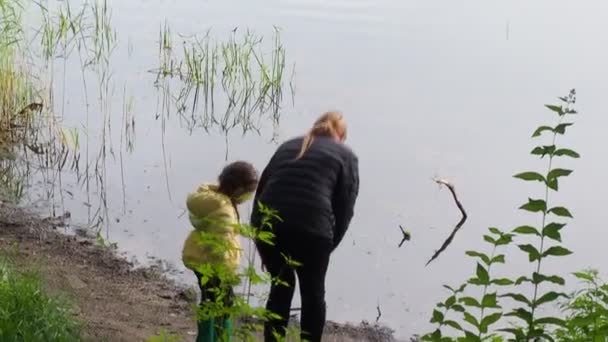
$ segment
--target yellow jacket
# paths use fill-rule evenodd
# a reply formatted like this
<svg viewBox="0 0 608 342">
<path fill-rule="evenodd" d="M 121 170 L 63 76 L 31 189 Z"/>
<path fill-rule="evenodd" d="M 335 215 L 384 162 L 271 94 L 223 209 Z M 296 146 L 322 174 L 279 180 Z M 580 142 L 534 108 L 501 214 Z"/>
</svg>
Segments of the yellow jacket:
<svg viewBox="0 0 608 342">
<path fill-rule="evenodd" d="M 186 202 L 190 221 L 194 229 L 189 235 L 185 242 L 182 252 L 182 258 L 184 265 L 190 269 L 195 270 L 203 264 L 220 265 L 228 266 L 232 271 L 238 268 L 241 255 L 241 247 L 238 235 L 233 226 L 238 223 L 238 215 L 229 197 L 217 191 L 217 185 L 206 184 L 201 186 L 194 192 L 188 195 Z"/>
</svg>

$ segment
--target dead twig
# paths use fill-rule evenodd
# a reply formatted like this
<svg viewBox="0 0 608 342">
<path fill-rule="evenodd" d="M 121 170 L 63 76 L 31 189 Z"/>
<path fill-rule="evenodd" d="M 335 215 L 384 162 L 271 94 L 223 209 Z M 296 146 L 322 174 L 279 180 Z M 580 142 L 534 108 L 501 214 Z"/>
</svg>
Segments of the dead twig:
<svg viewBox="0 0 608 342">
<path fill-rule="evenodd" d="M 442 179 L 435 178 L 434 181 L 441 186 L 442 185 L 447 187 L 450 191 L 456 204 L 462 215 L 460 221 L 458 222 L 448 238 L 445 241 L 442 245 L 439 250 L 436 251 L 432 257 L 426 264 L 427 266 L 433 261 L 450 245 L 456 234 L 461 228 L 467 219 L 467 214 L 463 206 L 459 200 L 455 189 L 454 185 L 447 181 Z"/>
<path fill-rule="evenodd" d="M 404 229 L 400 224 L 399 227 L 403 236 L 401 241 L 398 246 L 399 248 L 406 242 L 404 241 L 409 241 L 411 238 L 411 234 Z"/>
<path fill-rule="evenodd" d="M 378 315 L 377 315 L 376 319 L 376 323 L 378 323 L 382 315 L 381 308 L 380 310 L 380 305 L 378 304 L 376 308 L 377 310 Z"/>
</svg>

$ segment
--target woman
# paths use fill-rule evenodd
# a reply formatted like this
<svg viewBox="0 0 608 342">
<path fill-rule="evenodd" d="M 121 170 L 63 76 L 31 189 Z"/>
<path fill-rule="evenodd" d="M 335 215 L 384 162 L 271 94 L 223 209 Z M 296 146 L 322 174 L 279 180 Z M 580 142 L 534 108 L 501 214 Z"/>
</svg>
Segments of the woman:
<svg viewBox="0 0 608 342">
<path fill-rule="evenodd" d="M 239 223 L 239 216 L 237 205 L 244 201 L 255 189 L 258 182 L 257 172 L 251 164 L 239 161 L 227 165 L 219 175 L 218 184 L 205 184 L 187 196 L 187 207 L 190 221 L 194 229 L 189 235 L 183 247 L 182 258 L 185 266 L 195 272 L 201 292 L 201 298 L 198 316 L 198 332 L 196 342 L 230 341 L 232 333 L 232 321 L 229 314 L 234 300 L 233 286 L 239 282 L 236 271 L 240 263 L 241 248 L 236 227 Z"/>
<path fill-rule="evenodd" d="M 266 342 L 275 341 L 285 335 L 297 275 L 299 281 L 302 305 L 301 318 L 301 338 L 313 342 L 321 341 L 326 316 L 325 295 L 325 278 L 331 253 L 338 245 L 346 232 L 352 217 L 359 186 L 358 160 L 355 154 L 343 144 L 347 134 L 346 124 L 341 114 L 331 111 L 319 117 L 306 136 L 289 140 L 280 146 L 263 172 L 256 193 L 251 221 L 252 225 L 264 229 L 262 207 L 276 210 L 280 219 L 273 220 L 271 229 L 275 236 L 274 246 L 260 241 L 256 243 L 263 265 L 274 279 L 267 304 L 267 309 L 281 318 L 266 322 L 264 332 Z"/>
</svg>

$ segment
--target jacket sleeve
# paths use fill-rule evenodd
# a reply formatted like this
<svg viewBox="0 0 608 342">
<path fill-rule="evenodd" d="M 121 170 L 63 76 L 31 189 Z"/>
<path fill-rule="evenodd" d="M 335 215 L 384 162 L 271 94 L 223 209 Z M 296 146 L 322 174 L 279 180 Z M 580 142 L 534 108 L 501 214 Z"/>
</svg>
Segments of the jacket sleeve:
<svg viewBox="0 0 608 342">
<path fill-rule="evenodd" d="M 354 208 L 359 190 L 359 181 L 358 160 L 356 156 L 352 155 L 344 165 L 339 176 L 336 188 L 333 195 L 332 204 L 335 218 L 334 235 L 334 249 L 337 247 L 343 238 L 349 226 L 351 220 L 354 214 Z"/>
</svg>

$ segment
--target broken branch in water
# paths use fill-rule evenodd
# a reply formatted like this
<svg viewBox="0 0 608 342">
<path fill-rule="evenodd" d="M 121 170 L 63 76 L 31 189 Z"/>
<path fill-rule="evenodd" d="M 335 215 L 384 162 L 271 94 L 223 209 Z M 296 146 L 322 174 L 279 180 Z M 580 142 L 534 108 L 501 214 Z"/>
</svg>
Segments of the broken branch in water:
<svg viewBox="0 0 608 342">
<path fill-rule="evenodd" d="M 440 185 L 446 186 L 450 191 L 456 204 L 462 215 L 460 221 L 458 222 L 448 238 L 445 241 L 442 245 L 439 250 L 437 250 L 430 260 L 426 263 L 426 267 L 439 256 L 450 244 L 458 231 L 463 225 L 467 219 L 467 214 L 464 208 L 458 198 L 454 185 L 447 181 L 442 179 L 434 178 L 433 180 Z"/>
<path fill-rule="evenodd" d="M 400 224 L 399 227 L 401 231 L 403 236 L 401 241 L 398 246 L 399 248 L 406 242 L 404 241 L 409 241 L 411 238 L 411 234 L 404 229 Z"/>
</svg>

